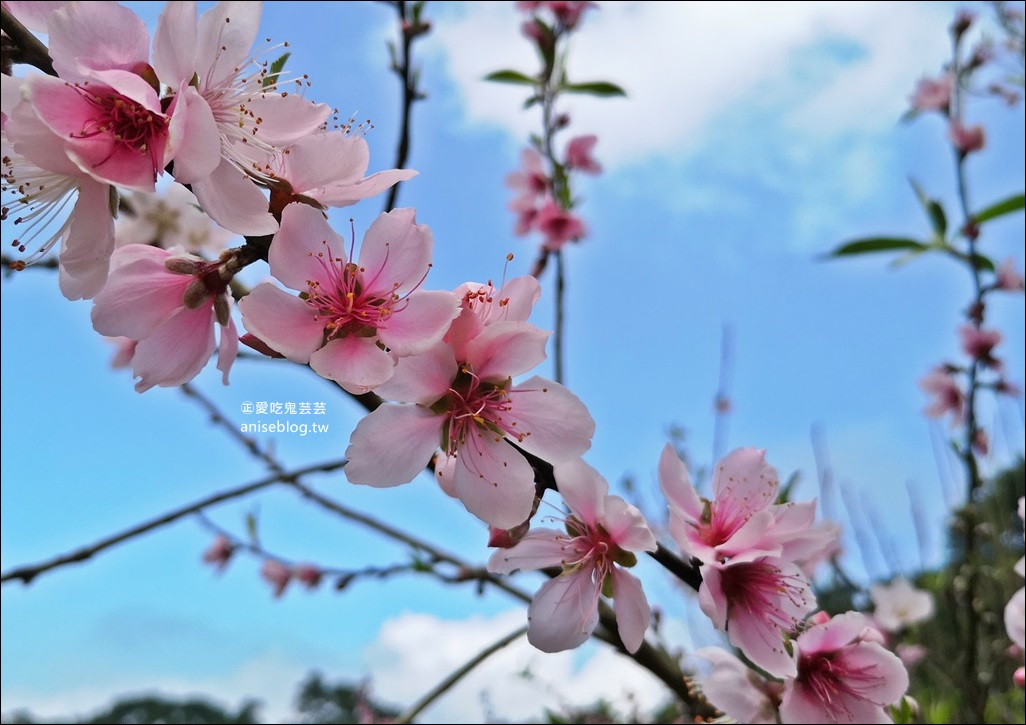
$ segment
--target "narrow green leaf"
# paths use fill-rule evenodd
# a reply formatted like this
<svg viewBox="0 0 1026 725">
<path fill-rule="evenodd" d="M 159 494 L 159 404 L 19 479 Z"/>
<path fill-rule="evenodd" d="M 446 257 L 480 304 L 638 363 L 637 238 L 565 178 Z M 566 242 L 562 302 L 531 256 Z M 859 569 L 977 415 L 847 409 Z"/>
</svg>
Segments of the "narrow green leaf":
<svg viewBox="0 0 1026 725">
<path fill-rule="evenodd" d="M 287 52 L 270 64 L 269 73 L 262 81 L 262 87 L 266 88 L 272 86 L 277 82 L 278 78 L 291 54 L 290 52 Z"/>
<path fill-rule="evenodd" d="M 977 269 L 989 272 L 994 273 L 996 269 L 994 262 L 986 256 L 979 254 L 975 254 L 971 256 L 975 263 Z"/>
<path fill-rule="evenodd" d="M 849 256 L 861 254 L 907 250 L 926 251 L 929 246 L 913 239 L 890 237 L 870 237 L 851 241 L 843 244 L 831 252 L 827 256 L 832 257 Z"/>
<path fill-rule="evenodd" d="M 587 94 L 602 97 L 626 96 L 626 92 L 619 86 L 613 83 L 604 81 L 582 83 L 568 84 L 562 85 L 561 89 L 566 92 Z"/>
<path fill-rule="evenodd" d="M 507 69 L 493 72 L 485 76 L 485 80 L 533 86 L 538 84 L 536 80 L 518 71 Z"/>
<path fill-rule="evenodd" d="M 259 546 L 258 525 L 255 513 L 250 512 L 246 514 L 245 524 L 246 522 L 246 529 L 250 540 L 254 545 Z"/>
<path fill-rule="evenodd" d="M 926 195 L 921 186 L 914 180 L 910 179 L 910 182 L 922 206 L 927 213 L 933 230 L 939 239 L 944 239 L 947 231 L 947 222 L 946 215 L 940 203 Z"/>
<path fill-rule="evenodd" d="M 987 207 L 973 215 L 973 221 L 977 224 L 1023 209 L 1026 205 L 1026 196 L 1020 193 Z"/>
</svg>

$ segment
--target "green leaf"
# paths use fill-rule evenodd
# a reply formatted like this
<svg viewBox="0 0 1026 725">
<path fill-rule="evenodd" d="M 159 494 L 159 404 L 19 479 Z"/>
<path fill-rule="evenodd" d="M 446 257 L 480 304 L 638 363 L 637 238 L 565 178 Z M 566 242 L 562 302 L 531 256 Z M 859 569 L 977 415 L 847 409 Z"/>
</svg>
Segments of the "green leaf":
<svg viewBox="0 0 1026 725">
<path fill-rule="evenodd" d="M 976 224 L 980 224 L 998 217 L 1023 209 L 1026 205 L 1026 196 L 1020 193 L 987 207 L 973 215 L 972 219 Z"/>
<path fill-rule="evenodd" d="M 909 238 L 885 237 L 870 237 L 851 241 L 843 244 L 831 252 L 827 256 L 832 257 L 851 256 L 860 254 L 906 250 L 925 251 L 930 246 Z"/>
<path fill-rule="evenodd" d="M 278 78 L 291 54 L 290 52 L 287 52 L 270 64 L 269 73 L 262 81 L 262 87 L 266 88 L 272 86 L 277 82 Z"/>
<path fill-rule="evenodd" d="M 537 85 L 537 80 L 517 71 L 508 69 L 493 72 L 485 76 L 485 80 L 500 82 L 534 86 Z"/>
<path fill-rule="evenodd" d="M 259 546 L 258 526 L 256 512 L 248 512 L 245 519 L 246 529 L 250 540 L 255 546 Z"/>
<path fill-rule="evenodd" d="M 994 262 L 986 256 L 979 254 L 973 254 L 972 258 L 977 269 L 993 273 L 996 269 Z"/>
<path fill-rule="evenodd" d="M 593 82 L 570 84 L 565 84 L 561 86 L 561 90 L 572 93 L 579 93 L 603 97 L 626 96 L 626 92 L 619 86 L 610 82 L 599 81 Z"/>
<path fill-rule="evenodd" d="M 929 198 L 919 184 L 914 180 L 909 180 L 920 202 L 927 214 L 930 220 L 932 229 L 941 241 L 945 238 L 947 230 L 947 222 L 946 215 L 940 203 L 936 200 Z"/>
</svg>

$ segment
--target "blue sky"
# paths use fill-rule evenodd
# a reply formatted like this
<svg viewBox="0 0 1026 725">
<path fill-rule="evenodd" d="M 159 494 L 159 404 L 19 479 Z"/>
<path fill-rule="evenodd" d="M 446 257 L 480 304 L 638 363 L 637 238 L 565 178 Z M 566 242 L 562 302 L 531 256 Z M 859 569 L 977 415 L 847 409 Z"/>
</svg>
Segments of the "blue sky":
<svg viewBox="0 0 1026 725">
<path fill-rule="evenodd" d="M 970 293 L 967 272 L 946 260 L 928 258 L 894 269 L 885 256 L 823 263 L 819 256 L 846 239 L 881 234 L 926 236 L 926 223 L 907 182 L 910 176 L 954 210 L 953 168 L 940 118 L 898 123 L 917 78 L 936 73 L 946 58 L 954 3 L 600 3 L 573 43 L 571 77 L 613 80 L 627 89 L 627 99 L 567 101 L 574 133 L 596 133 L 603 174 L 578 187 L 590 236 L 568 252 L 567 383 L 589 407 L 598 425 L 588 460 L 614 483 L 632 475 L 656 511 L 655 466 L 671 425 L 687 429 L 687 448 L 701 466 L 711 463 L 722 328 L 734 336 L 728 446 L 759 446 L 783 477 L 800 472 L 799 497 L 818 496 L 811 430 L 819 430 L 829 450 L 835 481 L 863 504 L 879 540 L 913 542 L 908 489 L 932 525 L 924 563 L 937 565 L 944 549 L 939 526 L 958 486 L 940 479 L 936 449 L 948 428 L 926 421 L 917 380 L 940 360 L 960 358 L 956 330 Z M 122 691 L 205 692 L 234 705 L 247 695 L 264 698 L 269 717 L 285 717 L 299 679 L 314 667 L 332 679 L 372 677 L 375 694 L 406 705 L 485 643 L 525 622 L 524 609 L 507 597 L 410 577 L 354 585 L 343 593 L 292 591 L 273 601 L 253 559 L 239 559 L 219 578 L 199 562 L 211 535 L 193 520 L 186 520 L 81 564 L 42 576 L 29 587 L 3 586 L 0 710 L 23 706 L 50 715 L 89 711 Z M 49 273 L 28 271 L 0 283 L 2 326 L 0 569 L 38 562 L 214 492 L 265 476 L 265 471 L 176 390 L 135 393 L 128 373 L 109 369 L 112 348 L 90 329 L 88 303 L 65 301 Z M 527 273 L 538 240 L 515 238 L 504 179 L 539 119 L 520 110 L 522 89 L 481 82 L 485 73 L 508 66 L 531 72 L 534 60 L 511 3 L 437 3 L 426 6 L 433 30 L 417 47 L 428 101 L 416 105 L 411 167 L 420 171 L 399 196 L 435 234 L 435 265 L 425 285 L 434 290 L 502 276 L 506 253 L 515 253 L 508 276 Z M 384 51 L 393 16 L 381 3 L 265 3 L 263 33 L 292 47 L 289 67 L 314 81 L 307 95 L 372 124 L 371 171 L 393 166 L 399 92 Z M 524 703 L 591 701 L 610 686 L 589 672 L 612 672 L 645 703 L 664 693 L 637 669 L 596 647 L 592 658 L 544 656 L 518 644 L 426 714 L 425 721 L 476 721 L 486 685 L 495 711 L 513 718 L 531 715 Z M 245 514 L 257 512 L 263 545 L 287 558 L 355 568 L 404 561 L 405 551 L 277 490 L 209 512 L 212 519 L 242 535 Z M 263 361 L 240 360 L 224 388 L 211 364 L 195 385 L 241 423 L 243 400 L 325 401 L 328 435 L 262 437 L 290 467 L 341 457 L 360 410 L 307 370 Z M 319 490 L 478 563 L 485 562 L 484 528 L 425 478 L 389 491 L 351 486 L 341 474 L 308 479 Z M 972 201 L 980 207 L 1024 189 L 1023 110 L 980 99 L 970 107 L 969 120 L 986 125 L 989 145 L 968 163 Z M 681 647 L 707 638 L 691 598 L 664 585 L 651 562 L 641 562 L 653 599 L 672 617 L 666 636 Z M 1006 334 L 999 352 L 1013 381 L 1024 381 L 1023 296 L 994 296 L 988 319 Z M 981 407 L 995 442 L 991 471 L 1024 449 L 1022 401 Z M 892 562 L 875 549 L 861 554 L 850 540 L 849 569 L 859 579 L 914 572 L 923 563 L 917 547 L 903 542 Z M 1012 256 L 1023 269 L 1023 214 L 988 224 L 981 245 L 997 261 Z M 382 198 L 331 214 L 339 230 L 353 216 L 359 236 L 380 211 Z M 532 322 L 552 327 L 552 279 L 546 276 Z M 153 27 L 163 3 L 127 3 Z M 848 522 L 835 497 L 825 512 Z M 535 681 L 513 675 L 527 666 Z"/>
</svg>

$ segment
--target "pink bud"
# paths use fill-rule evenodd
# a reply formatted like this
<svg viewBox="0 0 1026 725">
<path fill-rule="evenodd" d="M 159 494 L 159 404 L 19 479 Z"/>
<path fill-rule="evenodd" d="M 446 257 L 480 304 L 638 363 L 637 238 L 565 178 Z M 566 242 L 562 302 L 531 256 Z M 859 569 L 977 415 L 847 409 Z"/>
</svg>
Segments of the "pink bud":
<svg viewBox="0 0 1026 725">
<path fill-rule="evenodd" d="M 1013 675 L 1013 681 L 1019 688 L 1026 687 L 1026 668 L 1020 665 L 1015 671 Z"/>
<path fill-rule="evenodd" d="M 234 544 L 224 535 L 218 535 L 212 544 L 203 554 L 203 562 L 215 565 L 218 572 L 221 572 L 227 565 L 236 548 Z"/>
<path fill-rule="evenodd" d="M 303 585 L 312 590 L 318 586 L 322 577 L 322 571 L 317 567 L 311 564 L 300 564 L 295 568 L 294 573 L 295 578 Z"/>
<path fill-rule="evenodd" d="M 982 126 L 978 125 L 968 127 L 956 120 L 951 123 L 949 130 L 950 140 L 957 151 L 963 156 L 975 151 L 981 150 L 985 144 L 985 134 Z"/>
<path fill-rule="evenodd" d="M 290 581 L 293 575 L 292 570 L 284 564 L 278 561 L 271 559 L 266 559 L 261 570 L 261 576 L 274 588 L 274 597 L 281 597 Z"/>
</svg>

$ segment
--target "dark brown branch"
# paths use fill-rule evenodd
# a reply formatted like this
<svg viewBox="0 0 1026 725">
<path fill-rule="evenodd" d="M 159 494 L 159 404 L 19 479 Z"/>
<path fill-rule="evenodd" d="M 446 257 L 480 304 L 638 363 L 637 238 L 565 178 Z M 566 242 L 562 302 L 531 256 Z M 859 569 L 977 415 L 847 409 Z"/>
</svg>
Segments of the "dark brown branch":
<svg viewBox="0 0 1026 725">
<path fill-rule="evenodd" d="M 5 74 L 10 75 L 10 65 L 17 64 L 24 64 L 31 65 L 50 75 L 57 75 L 47 49 L 32 33 L 5 8 L 0 8 L 0 28 L 12 41 L 13 45 L 4 44 L 3 48 L 4 52 L 3 65 Z"/>
</svg>

